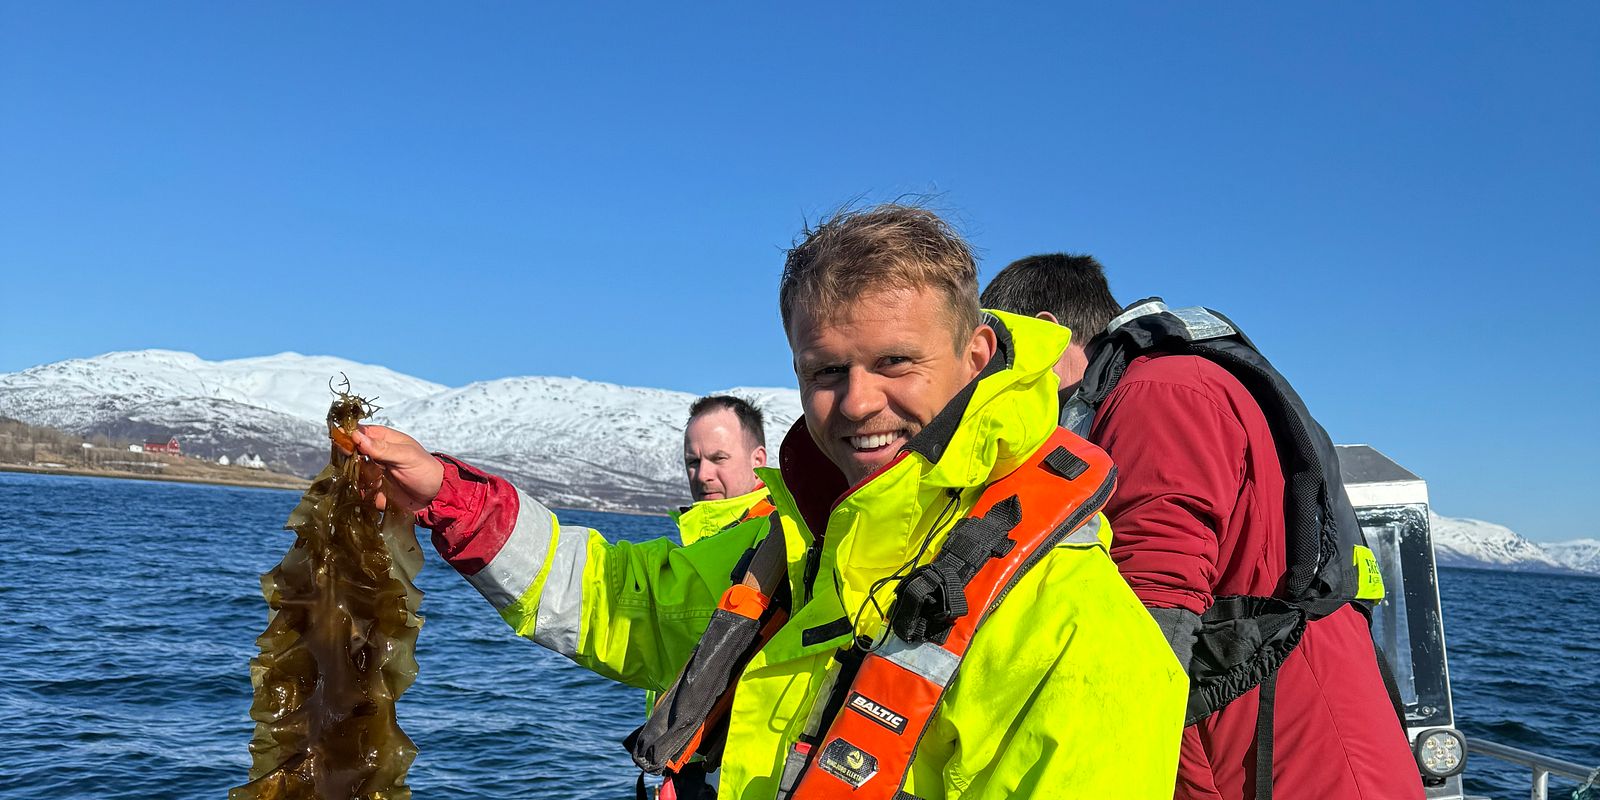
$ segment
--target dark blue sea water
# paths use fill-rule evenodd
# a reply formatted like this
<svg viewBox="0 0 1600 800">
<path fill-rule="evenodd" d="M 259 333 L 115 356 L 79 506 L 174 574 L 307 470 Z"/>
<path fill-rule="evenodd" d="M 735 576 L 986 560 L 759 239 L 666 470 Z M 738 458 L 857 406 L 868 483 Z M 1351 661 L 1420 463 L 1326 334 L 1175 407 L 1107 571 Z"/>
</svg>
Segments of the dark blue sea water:
<svg viewBox="0 0 1600 800">
<path fill-rule="evenodd" d="M 298 497 L 294 492 L 0 473 L 0 719 L 0 798 L 219 798 L 247 777 L 250 689 L 247 664 L 266 619 L 257 576 L 277 563 L 293 538 L 280 527 Z M 420 748 L 409 779 L 417 798 L 630 798 L 635 774 L 617 742 L 640 721 L 641 692 L 608 683 L 511 634 L 480 596 L 437 560 L 430 560 L 417 581 L 426 594 L 417 655 L 422 674 L 400 701 L 400 723 Z M 1600 676 L 1595 616 L 1600 607 L 1600 580 L 1446 570 L 1442 581 L 1457 713 L 1465 730 L 1584 762 L 1600 762 Z M 667 519 L 566 511 L 564 517 L 620 538 L 639 540 L 671 533 Z M 1509 770 L 1475 780 L 1474 788 L 1504 797 L 1526 797 L 1526 777 Z"/>
</svg>

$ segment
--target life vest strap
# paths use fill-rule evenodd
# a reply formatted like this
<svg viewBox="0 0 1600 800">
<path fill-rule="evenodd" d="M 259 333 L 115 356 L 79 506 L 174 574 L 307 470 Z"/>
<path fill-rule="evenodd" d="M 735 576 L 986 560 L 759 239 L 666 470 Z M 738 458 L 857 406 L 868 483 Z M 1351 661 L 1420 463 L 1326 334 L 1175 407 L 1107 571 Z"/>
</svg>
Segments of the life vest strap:
<svg viewBox="0 0 1600 800">
<path fill-rule="evenodd" d="M 1015 544 L 1008 535 L 1021 522 L 1021 507 L 1016 495 L 994 505 L 984 517 L 969 517 L 956 522 L 944 547 L 932 563 L 913 569 L 897 589 L 891 624 L 895 633 L 906 642 L 943 641 L 956 620 L 969 613 L 965 587 L 982 565 L 991 559 L 1005 556 Z"/>
<path fill-rule="evenodd" d="M 782 530 L 774 513 L 768 534 L 750 551 L 743 574 L 723 595 L 706 630 L 674 683 L 663 693 L 644 724 L 623 740 L 637 765 L 645 772 L 669 775 L 682 769 L 698 754 L 714 762 L 720 755 L 735 684 L 750 658 L 765 645 L 788 618 L 785 546 Z"/>
<path fill-rule="evenodd" d="M 916 749 L 943 696 L 955 677 L 977 630 L 1021 576 L 1065 540 L 1098 542 L 1096 519 L 1115 486 L 1115 468 L 1103 451 L 1066 430 L 1058 429 L 1024 465 L 985 489 L 967 516 L 955 525 L 933 561 L 912 571 L 898 589 L 889 617 L 890 632 L 880 646 L 866 653 L 853 679 L 836 681 L 827 707 L 840 709 L 821 718 L 827 729 L 821 736 L 806 734 L 787 759 L 780 786 L 793 788 L 778 795 L 786 800 L 817 800 L 848 795 L 854 800 L 896 800 L 907 796 L 903 790 Z"/>
</svg>

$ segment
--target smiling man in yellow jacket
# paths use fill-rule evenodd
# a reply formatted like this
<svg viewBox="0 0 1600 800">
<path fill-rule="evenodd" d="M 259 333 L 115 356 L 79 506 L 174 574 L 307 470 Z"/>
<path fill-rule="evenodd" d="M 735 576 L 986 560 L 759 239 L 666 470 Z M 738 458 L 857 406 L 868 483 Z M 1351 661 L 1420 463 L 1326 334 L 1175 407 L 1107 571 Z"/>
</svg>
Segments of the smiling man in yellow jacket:
<svg viewBox="0 0 1600 800">
<path fill-rule="evenodd" d="M 968 247 L 938 216 L 921 209 L 892 205 L 841 214 L 808 232 L 787 257 L 779 301 L 805 411 L 782 445 L 780 468 L 761 470 L 782 522 L 759 518 L 693 544 L 609 542 L 592 529 L 566 525 L 531 497 L 452 458 L 436 458 L 404 434 L 372 426 L 356 438 L 359 451 L 388 472 L 390 501 L 417 510 L 441 553 L 518 632 L 598 673 L 632 685 L 682 695 L 713 666 L 728 669 L 733 685 L 715 753 L 723 798 L 830 796 L 920 798 L 1082 797 L 1167 799 L 1173 792 L 1187 681 L 1156 625 L 1120 577 L 1107 552 L 1110 530 L 1097 512 L 1106 491 L 1072 500 L 1086 516 L 1028 503 L 1023 520 L 1048 511 L 1065 520 L 1001 591 L 968 608 L 953 563 L 996 564 L 1038 539 L 976 510 L 994 501 L 987 489 L 1027 470 L 1063 486 L 1093 464 L 1109 490 L 1111 473 L 1093 447 L 1057 432 L 1054 364 L 1068 342 L 1067 330 L 1039 320 L 978 311 L 975 263 Z M 870 696 L 844 670 L 876 656 L 907 677 Z M 748 648 L 720 655 L 720 634 L 746 614 L 763 626 Z M 943 588 L 943 617 L 895 602 L 902 592 L 930 607 L 926 579 Z M 896 758 L 865 739 L 911 735 L 907 753 Z M 981 623 L 965 645 L 938 625 Z M 774 552 L 779 584 L 750 579 Z M 1011 532 L 974 551 L 967 533 Z M 935 686 L 921 701 L 894 693 L 911 684 Z M 806 795 L 811 778 L 846 788 Z"/>
</svg>

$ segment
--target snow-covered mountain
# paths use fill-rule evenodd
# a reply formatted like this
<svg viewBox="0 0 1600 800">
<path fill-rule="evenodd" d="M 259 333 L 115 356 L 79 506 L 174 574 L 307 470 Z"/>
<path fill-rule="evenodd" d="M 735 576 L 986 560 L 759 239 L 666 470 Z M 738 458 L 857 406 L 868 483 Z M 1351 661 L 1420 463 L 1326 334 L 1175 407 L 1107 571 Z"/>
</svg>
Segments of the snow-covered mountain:
<svg viewBox="0 0 1600 800">
<path fill-rule="evenodd" d="M 1432 512 L 1430 523 L 1437 563 L 1441 566 L 1452 566 L 1527 571 L 1565 572 L 1570 570 L 1537 544 L 1503 526 L 1478 520 L 1446 517 Z"/>
<path fill-rule="evenodd" d="M 230 401 L 297 418 L 320 421 L 328 410 L 328 382 L 344 373 L 363 394 L 391 404 L 436 393 L 448 388 L 380 367 L 327 356 L 304 356 L 297 353 L 210 362 L 188 352 L 147 350 L 114 353 L 47 364 L 0 376 L 0 406 L 9 415 L 32 423 L 74 431 L 86 423 L 123 416 L 132 409 L 152 402 L 163 404 L 179 398 L 192 398 L 196 401 Z"/>
<path fill-rule="evenodd" d="M 161 350 L 114 352 L 88 359 L 71 359 L 0 376 L 0 415 L 84 435 L 103 434 L 126 439 L 179 437 L 188 453 L 209 457 L 258 452 L 272 469 L 310 475 L 326 460 L 326 444 L 318 441 L 331 395 L 327 384 L 345 374 L 362 394 L 387 405 L 440 392 L 448 388 L 383 368 L 333 357 L 284 353 L 272 356 L 209 362 L 191 353 Z"/>
<path fill-rule="evenodd" d="M 1587 538 L 1561 542 L 1544 544 L 1545 551 L 1553 558 L 1570 569 L 1600 575 L 1600 540 Z"/>
<path fill-rule="evenodd" d="M 0 375 L 0 415 L 85 435 L 100 433 L 127 439 L 180 437 L 186 453 L 209 457 L 255 451 L 276 469 L 309 475 L 327 461 L 324 415 L 332 398 L 328 383 L 347 375 L 353 390 L 382 406 L 378 419 L 413 434 L 432 449 L 450 452 L 505 474 L 552 504 L 619 510 L 657 511 L 688 498 L 681 465 L 681 436 L 692 394 L 555 377 L 508 378 L 451 388 L 374 366 L 328 356 L 281 355 L 211 362 L 189 353 L 149 349 L 64 361 Z M 743 387 L 725 391 L 751 400 L 766 410 L 769 450 L 774 456 L 780 439 L 800 413 L 796 389 Z"/>
<path fill-rule="evenodd" d="M 1590 538 L 1559 542 L 1534 543 L 1504 526 L 1478 520 L 1446 517 L 1433 513 L 1431 517 L 1431 531 L 1438 565 L 1484 569 L 1571 574 L 1575 573 L 1600 576 L 1600 540 Z"/>
<path fill-rule="evenodd" d="M 682 433 L 692 394 L 558 377 L 513 377 L 450 388 L 375 366 L 328 356 L 281 355 L 211 362 L 189 353 L 147 349 L 58 362 L 0 376 L 0 415 L 85 435 L 100 433 L 127 439 L 181 437 L 185 452 L 209 457 L 255 451 L 277 469 L 310 475 L 327 461 L 324 415 L 332 398 L 328 382 L 346 374 L 354 390 L 382 407 L 377 420 L 411 433 L 430 448 L 451 453 L 506 476 L 541 499 L 558 506 L 655 512 L 688 499 L 681 464 Z M 1600 541 L 1589 539 L 1541 546 L 1498 524 L 1433 515 L 1431 528 L 1440 565 L 1513 570 L 1600 574 Z M 744 397 L 765 410 L 769 455 L 774 461 L 781 438 L 800 414 L 799 394 L 795 389 L 740 387 L 719 392 Z"/>
<path fill-rule="evenodd" d="M 520 377 L 476 383 L 389 407 L 380 417 L 438 450 L 454 453 L 502 472 L 549 503 L 568 506 L 660 510 L 688 498 L 682 463 L 682 436 L 693 394 L 659 389 L 629 387 L 574 378 Z M 775 457 L 780 438 L 800 414 L 798 392 L 790 389 L 744 389 L 718 391 L 738 395 L 760 406 L 765 414 L 769 452 Z"/>
</svg>

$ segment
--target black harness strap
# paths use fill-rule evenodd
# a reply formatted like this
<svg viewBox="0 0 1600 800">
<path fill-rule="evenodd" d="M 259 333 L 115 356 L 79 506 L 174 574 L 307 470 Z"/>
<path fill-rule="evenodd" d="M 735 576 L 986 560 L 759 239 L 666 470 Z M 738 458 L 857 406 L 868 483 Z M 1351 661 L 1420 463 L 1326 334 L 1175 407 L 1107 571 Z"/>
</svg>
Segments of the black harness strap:
<svg viewBox="0 0 1600 800">
<path fill-rule="evenodd" d="M 926 641 L 943 642 L 954 622 L 969 612 L 965 589 L 968 582 L 989 559 L 1006 555 L 1015 544 L 1008 535 L 1021 522 L 1021 507 L 1017 497 L 1013 495 L 993 506 L 983 517 L 963 519 L 955 525 L 940 552 L 930 563 L 912 570 L 896 591 L 896 601 L 891 614 L 890 624 L 896 635 L 910 644 Z"/>
<path fill-rule="evenodd" d="M 1273 789 L 1273 764 L 1275 695 L 1277 675 L 1275 670 L 1259 684 L 1258 707 L 1258 715 L 1256 731 L 1255 800 L 1271 800 Z"/>
</svg>

